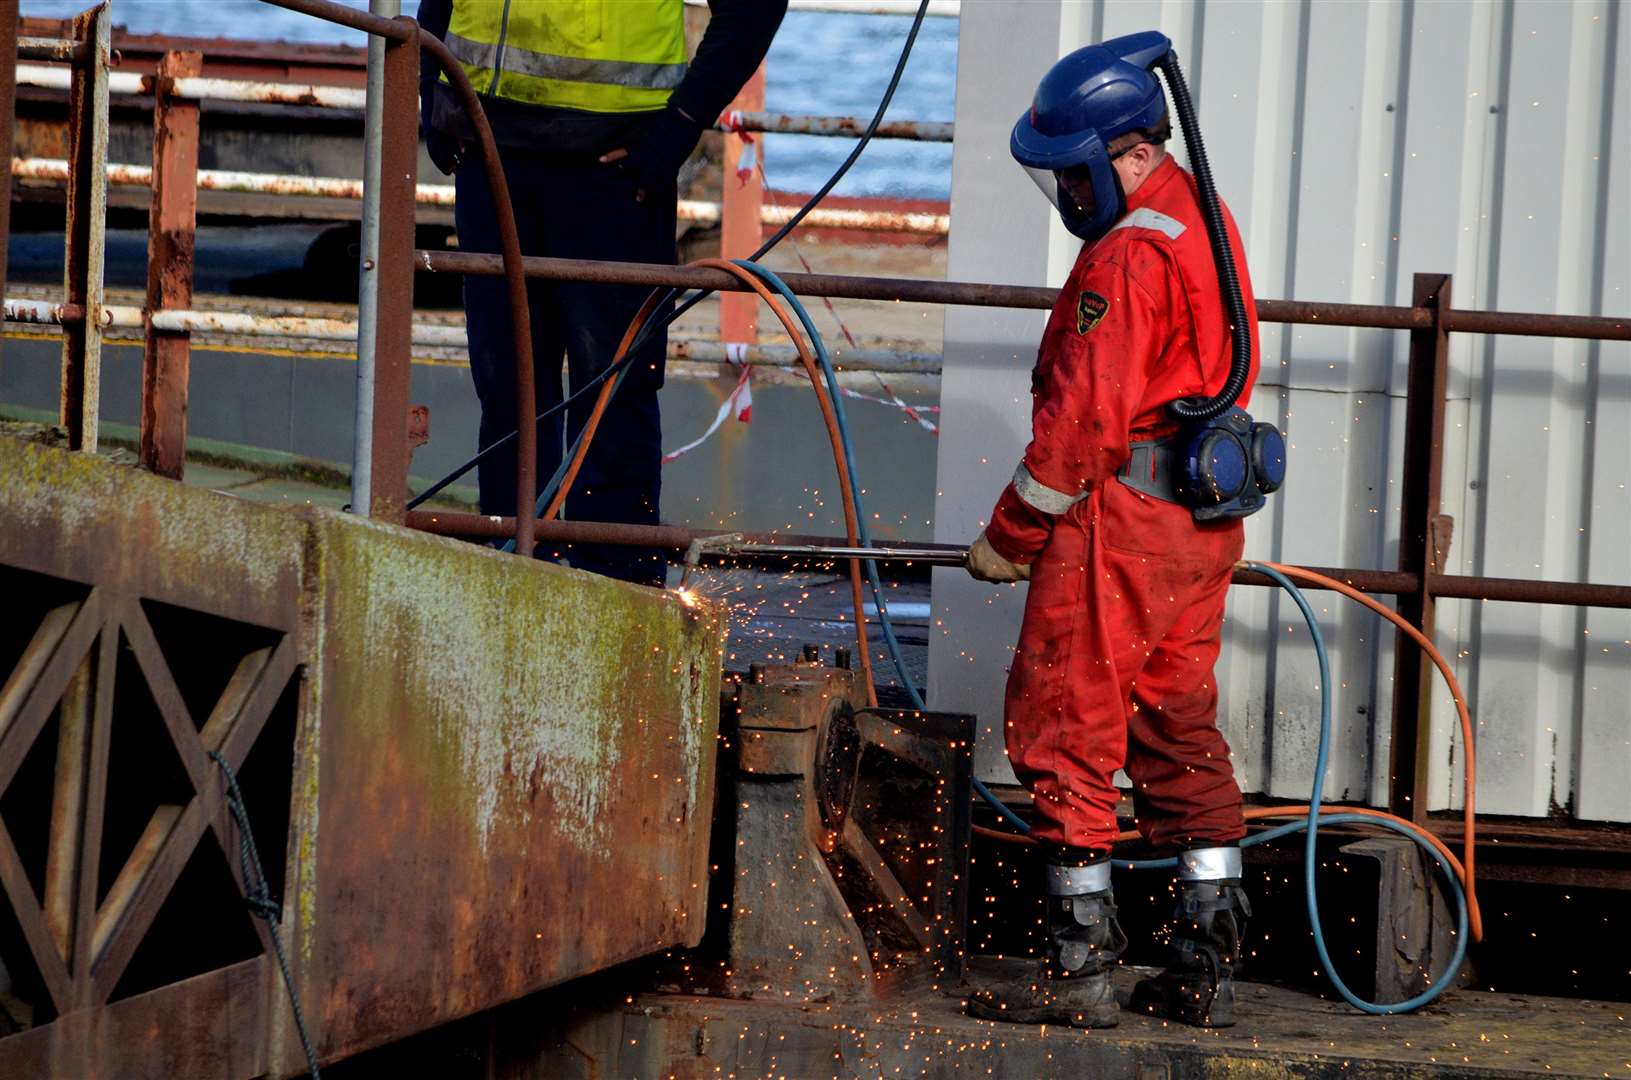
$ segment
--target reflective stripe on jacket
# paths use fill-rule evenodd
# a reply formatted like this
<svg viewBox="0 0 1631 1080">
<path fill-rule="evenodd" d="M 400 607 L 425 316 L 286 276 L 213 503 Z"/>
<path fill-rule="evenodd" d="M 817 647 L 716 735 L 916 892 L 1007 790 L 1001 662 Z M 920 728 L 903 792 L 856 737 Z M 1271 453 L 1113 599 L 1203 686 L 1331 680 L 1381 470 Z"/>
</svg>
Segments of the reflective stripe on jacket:
<svg viewBox="0 0 1631 1080">
<path fill-rule="evenodd" d="M 687 71 L 682 0 L 455 0 L 445 42 L 480 93 L 532 104 L 602 113 L 646 112 L 662 108 Z"/>
</svg>

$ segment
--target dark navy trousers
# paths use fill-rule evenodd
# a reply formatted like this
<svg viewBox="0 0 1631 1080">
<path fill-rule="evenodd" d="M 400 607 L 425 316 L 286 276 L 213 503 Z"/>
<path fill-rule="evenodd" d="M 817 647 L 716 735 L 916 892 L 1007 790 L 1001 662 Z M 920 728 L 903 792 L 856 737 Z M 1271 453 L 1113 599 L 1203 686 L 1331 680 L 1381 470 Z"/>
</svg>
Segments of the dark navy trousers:
<svg viewBox="0 0 1631 1080">
<path fill-rule="evenodd" d="M 676 260 L 676 194 L 673 190 L 636 202 L 634 182 L 617 168 L 590 160 L 563 162 L 505 147 L 502 154 L 524 255 L 673 264 Z M 642 524 L 658 523 L 662 448 L 658 395 L 664 376 L 666 332 L 657 332 L 638 350 L 629 372 L 610 403 L 560 516 L 564 519 Z M 562 360 L 566 361 L 567 393 L 578 390 L 611 364 L 618 342 L 650 291 L 647 287 L 532 279 L 528 291 L 535 370 L 535 414 L 563 401 Z M 516 430 L 513 338 L 506 282 L 502 276 L 467 275 L 464 292 L 471 372 L 481 407 L 479 445 L 484 448 Z M 663 550 L 594 545 L 541 544 L 537 554 L 622 580 L 660 586 L 667 568 Z M 479 161 L 462 163 L 457 172 L 455 220 L 461 250 L 498 253 L 500 245 L 491 195 Z M 591 391 L 575 404 L 538 426 L 537 481 L 541 492 L 589 417 L 598 391 Z M 517 461 L 512 445 L 486 458 L 477 469 L 481 512 L 507 517 L 515 513 Z"/>
</svg>

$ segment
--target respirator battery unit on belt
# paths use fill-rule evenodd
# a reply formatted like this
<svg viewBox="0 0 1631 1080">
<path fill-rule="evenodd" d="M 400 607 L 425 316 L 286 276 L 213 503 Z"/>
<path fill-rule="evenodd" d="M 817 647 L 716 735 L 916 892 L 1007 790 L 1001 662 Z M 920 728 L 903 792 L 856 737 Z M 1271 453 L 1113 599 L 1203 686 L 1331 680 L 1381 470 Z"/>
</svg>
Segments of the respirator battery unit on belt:
<svg viewBox="0 0 1631 1080">
<path fill-rule="evenodd" d="M 1256 422 L 1243 409 L 1233 408 L 1221 417 L 1186 426 L 1174 441 L 1177 453 L 1172 479 L 1177 502 L 1191 509 L 1196 522 L 1244 518 L 1263 508 L 1267 495 L 1279 489 L 1285 477 L 1285 444 L 1281 433 L 1271 424 Z"/>
<path fill-rule="evenodd" d="M 1121 483 L 1134 490 L 1190 508 L 1194 519 L 1201 522 L 1245 518 L 1264 507 L 1267 495 L 1280 488 L 1285 476 L 1285 444 L 1279 431 L 1271 424 L 1256 422 L 1243 409 L 1233 408 L 1219 418 L 1187 424 L 1169 439 L 1132 443 L 1130 457 L 1116 475 Z"/>
</svg>

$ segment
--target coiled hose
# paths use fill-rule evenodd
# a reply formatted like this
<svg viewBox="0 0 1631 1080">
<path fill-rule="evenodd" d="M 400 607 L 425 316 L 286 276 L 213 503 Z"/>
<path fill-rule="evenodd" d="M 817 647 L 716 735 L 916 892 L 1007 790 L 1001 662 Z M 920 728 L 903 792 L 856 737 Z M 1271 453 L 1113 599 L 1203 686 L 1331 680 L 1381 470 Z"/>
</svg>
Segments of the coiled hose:
<svg viewBox="0 0 1631 1080">
<path fill-rule="evenodd" d="M 1173 50 L 1155 64 L 1163 71 L 1172 93 L 1200 197 L 1228 322 L 1225 328 L 1231 339 L 1231 364 L 1225 383 L 1217 395 L 1209 398 L 1189 398 L 1173 401 L 1168 407 L 1169 414 L 1182 421 L 1203 421 L 1222 415 L 1230 409 L 1246 387 L 1251 368 L 1251 335 L 1238 273 L 1221 205 L 1203 143 L 1190 93 Z"/>
</svg>

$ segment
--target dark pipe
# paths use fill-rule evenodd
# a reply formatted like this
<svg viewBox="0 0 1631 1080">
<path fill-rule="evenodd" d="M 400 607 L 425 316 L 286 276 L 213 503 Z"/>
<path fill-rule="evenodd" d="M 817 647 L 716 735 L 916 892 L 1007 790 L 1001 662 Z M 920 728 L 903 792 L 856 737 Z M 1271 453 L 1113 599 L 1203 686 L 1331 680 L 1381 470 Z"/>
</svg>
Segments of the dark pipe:
<svg viewBox="0 0 1631 1080">
<path fill-rule="evenodd" d="M 1220 392 L 1212 398 L 1181 399 L 1171 403 L 1167 408 L 1176 418 L 1186 421 L 1202 421 L 1222 415 L 1230 409 L 1244 389 L 1250 375 L 1251 353 L 1250 331 L 1231 244 L 1187 85 L 1178 64 L 1175 51 L 1170 51 L 1157 64 L 1166 75 L 1190 157 L 1191 168 L 1197 183 L 1229 324 L 1231 344 L 1231 364 L 1228 376 Z"/>
</svg>

